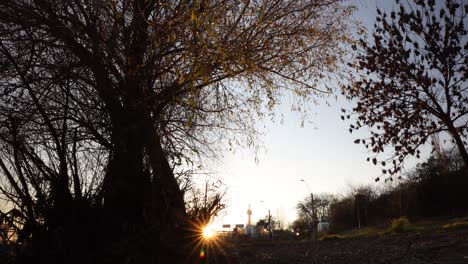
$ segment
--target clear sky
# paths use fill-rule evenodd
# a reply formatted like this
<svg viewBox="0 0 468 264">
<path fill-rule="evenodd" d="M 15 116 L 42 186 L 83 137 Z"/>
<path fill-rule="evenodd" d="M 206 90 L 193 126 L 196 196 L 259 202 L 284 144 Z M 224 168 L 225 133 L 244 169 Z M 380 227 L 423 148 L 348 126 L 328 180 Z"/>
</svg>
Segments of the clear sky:
<svg viewBox="0 0 468 264">
<path fill-rule="evenodd" d="M 234 153 L 226 152 L 214 168 L 215 176 L 221 178 L 227 189 L 227 210 L 217 220 L 216 225 L 227 224 L 245 224 L 247 220 L 247 210 L 250 204 L 252 211 L 252 218 L 254 222 L 265 216 L 270 208 L 272 216 L 279 216 L 288 222 L 292 222 L 296 216 L 295 207 L 298 201 L 311 194 L 302 179 L 306 180 L 312 192 L 321 193 L 343 194 L 347 191 L 350 185 L 375 184 L 374 179 L 381 174 L 381 168 L 366 161 L 368 153 L 363 146 L 354 144 L 355 134 L 350 134 L 348 130 L 350 123 L 340 120 L 340 111 L 342 107 L 350 109 L 350 103 L 339 96 L 338 100 L 331 98 L 327 99 L 329 106 L 322 100 L 319 106 L 312 106 L 311 120 L 313 124 L 306 124 L 302 128 L 300 119 L 296 114 L 289 111 L 287 104 L 278 109 L 284 116 L 284 123 L 265 121 L 266 133 L 262 140 L 267 150 L 259 153 L 259 162 L 255 163 L 255 157 L 251 150 L 237 149 Z M 353 18 L 359 20 L 371 30 L 374 22 L 376 5 L 386 10 L 392 9 L 392 1 L 357 1 L 358 9 Z"/>
</svg>

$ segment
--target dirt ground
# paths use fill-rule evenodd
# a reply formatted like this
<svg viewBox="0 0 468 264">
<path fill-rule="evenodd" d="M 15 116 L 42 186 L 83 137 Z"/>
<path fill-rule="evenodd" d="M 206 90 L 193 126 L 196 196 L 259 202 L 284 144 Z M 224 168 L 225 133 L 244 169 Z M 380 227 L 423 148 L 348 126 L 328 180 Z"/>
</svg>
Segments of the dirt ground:
<svg viewBox="0 0 468 264">
<path fill-rule="evenodd" d="M 438 264 L 468 264 L 468 228 L 460 229 L 450 229 L 434 228 L 422 231 L 396 234 L 376 234 L 367 236 L 326 239 L 322 241 L 302 240 L 269 241 L 247 240 L 232 242 L 219 242 L 217 247 L 206 248 L 204 258 L 199 258 L 196 252 L 192 259 L 187 259 L 187 263 L 196 263 L 227 264 L 231 263 L 248 264 L 287 264 L 291 263 L 298 264 L 306 263 L 319 264 L 382 264 L 386 263 L 419 264 L 425 263 Z M 14 258 L 8 253 L 13 251 L 5 247 L 0 247 L 0 263 L 15 263 Z"/>
<path fill-rule="evenodd" d="M 211 257 L 207 255 L 205 263 L 256 263 L 260 264 L 265 263 L 291 263 L 338 264 L 365 263 L 410 263 L 414 264 L 431 263 L 439 263 L 468 264 L 468 229 L 460 230 L 447 230 L 440 229 L 417 233 L 392 234 L 350 238 L 339 238 L 321 241 L 276 241 L 272 242 L 260 241 L 246 241 L 239 243 L 233 243 L 226 247 L 223 256 Z"/>
</svg>

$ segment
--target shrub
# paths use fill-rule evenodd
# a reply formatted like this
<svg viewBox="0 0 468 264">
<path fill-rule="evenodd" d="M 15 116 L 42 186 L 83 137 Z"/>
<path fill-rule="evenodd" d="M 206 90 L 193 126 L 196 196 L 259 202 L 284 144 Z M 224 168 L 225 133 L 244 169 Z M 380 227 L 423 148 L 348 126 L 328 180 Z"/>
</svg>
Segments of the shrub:
<svg viewBox="0 0 468 264">
<path fill-rule="evenodd" d="M 401 218 L 393 219 L 391 222 L 390 226 L 387 231 L 389 233 L 402 233 L 406 232 L 410 230 L 410 224 L 409 220 L 405 217 L 399 217 Z"/>
</svg>

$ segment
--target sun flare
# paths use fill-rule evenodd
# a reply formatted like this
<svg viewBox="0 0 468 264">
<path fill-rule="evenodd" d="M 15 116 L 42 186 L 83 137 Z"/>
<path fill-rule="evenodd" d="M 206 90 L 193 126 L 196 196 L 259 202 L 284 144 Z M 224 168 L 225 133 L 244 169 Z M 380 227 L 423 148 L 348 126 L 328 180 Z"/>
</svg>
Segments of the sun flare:
<svg viewBox="0 0 468 264">
<path fill-rule="evenodd" d="M 207 225 L 204 229 L 203 227 L 203 236 L 205 239 L 209 239 L 209 238 L 213 237 L 214 233 L 214 231 L 212 227 L 208 226 Z"/>
<path fill-rule="evenodd" d="M 195 256 L 196 253 L 200 259 L 204 259 L 213 254 L 218 255 L 226 255 L 224 248 L 228 247 L 228 242 L 224 236 L 220 235 L 217 231 L 215 226 L 211 223 L 207 223 L 203 221 L 193 221 L 190 226 L 192 227 L 191 232 L 192 236 L 191 247 L 192 249 L 190 253 L 191 255 Z"/>
</svg>

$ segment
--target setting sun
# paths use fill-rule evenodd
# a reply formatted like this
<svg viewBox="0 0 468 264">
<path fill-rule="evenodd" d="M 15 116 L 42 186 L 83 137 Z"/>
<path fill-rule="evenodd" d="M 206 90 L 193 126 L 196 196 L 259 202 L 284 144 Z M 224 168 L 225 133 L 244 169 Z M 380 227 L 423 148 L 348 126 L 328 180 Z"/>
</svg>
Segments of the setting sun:
<svg viewBox="0 0 468 264">
<path fill-rule="evenodd" d="M 209 239 L 210 238 L 214 235 L 214 231 L 212 227 L 208 226 L 206 226 L 203 230 L 203 236 L 205 239 Z"/>
</svg>

